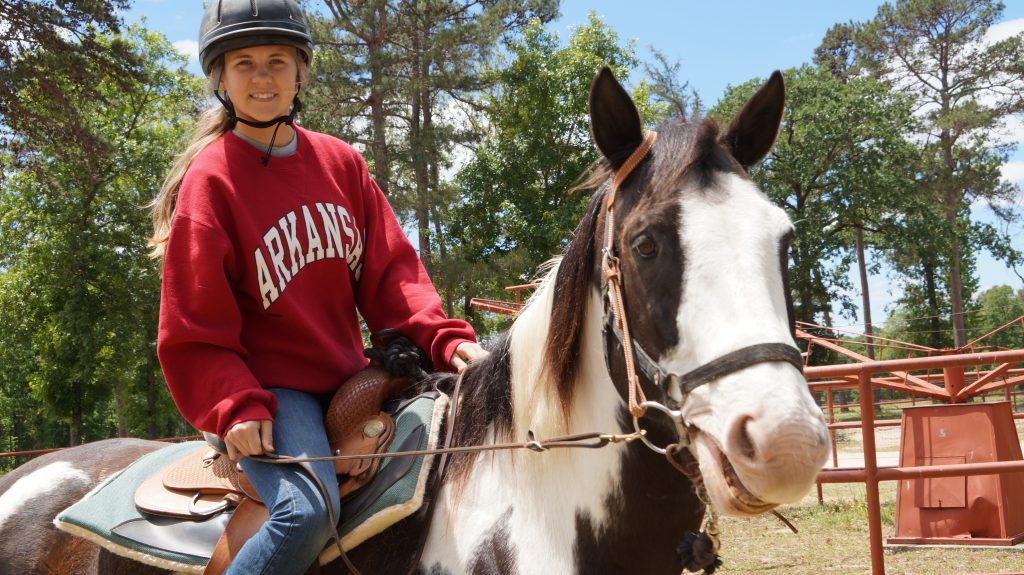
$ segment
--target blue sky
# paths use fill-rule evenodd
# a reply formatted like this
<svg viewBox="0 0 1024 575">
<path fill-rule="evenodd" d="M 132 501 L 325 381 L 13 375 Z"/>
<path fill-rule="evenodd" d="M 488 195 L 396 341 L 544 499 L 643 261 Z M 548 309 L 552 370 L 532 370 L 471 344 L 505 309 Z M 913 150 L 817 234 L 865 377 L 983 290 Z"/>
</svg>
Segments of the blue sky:
<svg viewBox="0 0 1024 575">
<path fill-rule="evenodd" d="M 624 39 L 635 39 L 639 56 L 649 58 L 652 45 L 681 64 L 681 74 L 707 103 L 714 103 L 728 86 L 742 83 L 753 77 L 766 77 L 772 70 L 791 68 L 809 61 L 826 30 L 837 22 L 870 20 L 882 2 L 877 0 L 719 0 L 715 2 L 688 0 L 562 0 L 561 18 L 553 24 L 564 41 L 573 27 L 586 22 L 588 12 L 593 10 Z M 194 54 L 199 24 L 203 9 L 201 0 L 136 0 L 126 16 L 130 22 L 145 16 L 148 28 L 160 31 L 182 51 Z M 979 271 L 983 289 L 1005 283 L 1017 289 L 1024 287 L 1014 274 L 985 254 L 979 254 Z M 885 317 L 885 308 L 899 292 L 884 273 L 871 278 L 872 316 L 877 323 Z M 1000 29 L 1004 33 L 1024 31 L 1024 0 L 1007 1 Z M 1022 144 L 1013 154 L 1003 172 L 1007 179 L 1024 185 L 1024 148 Z M 1024 229 L 1017 225 L 1010 232 L 1018 249 L 1024 248 Z M 1024 143 L 1024 120 L 1015 124 L 1011 137 L 1015 141 Z M 987 209 L 979 209 L 976 216 L 985 219 Z M 193 58 L 191 69 L 198 74 L 200 69 Z M 852 296 L 859 302 L 859 291 Z M 853 285 L 860 286 L 855 276 Z"/>
</svg>

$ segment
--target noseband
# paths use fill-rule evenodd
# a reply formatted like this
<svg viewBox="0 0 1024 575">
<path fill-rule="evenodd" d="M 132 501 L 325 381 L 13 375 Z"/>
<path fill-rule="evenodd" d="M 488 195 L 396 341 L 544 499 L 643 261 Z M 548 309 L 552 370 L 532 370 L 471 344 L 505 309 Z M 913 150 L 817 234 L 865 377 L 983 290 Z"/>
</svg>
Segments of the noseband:
<svg viewBox="0 0 1024 575">
<path fill-rule="evenodd" d="M 682 406 L 689 393 L 701 386 L 753 365 L 769 362 L 786 362 L 803 371 L 802 355 L 793 345 L 775 342 L 750 345 L 726 354 L 683 374 L 666 371 L 631 336 L 623 302 L 620 265 L 614 246 L 615 211 L 614 206 L 619 188 L 637 166 L 648 154 L 657 136 L 656 132 L 648 131 L 640 145 L 614 174 L 605 196 L 606 217 L 602 264 L 605 294 L 612 311 L 611 330 L 622 347 L 627 375 L 628 403 L 629 409 L 635 420 L 643 415 L 648 407 L 654 407 L 673 416 L 680 431 L 680 442 L 686 442 L 686 426 L 679 411 L 669 409 L 656 403 L 647 401 L 636 372 L 637 364 L 649 380 L 666 393 L 677 384 L 682 395 L 677 405 Z"/>
</svg>

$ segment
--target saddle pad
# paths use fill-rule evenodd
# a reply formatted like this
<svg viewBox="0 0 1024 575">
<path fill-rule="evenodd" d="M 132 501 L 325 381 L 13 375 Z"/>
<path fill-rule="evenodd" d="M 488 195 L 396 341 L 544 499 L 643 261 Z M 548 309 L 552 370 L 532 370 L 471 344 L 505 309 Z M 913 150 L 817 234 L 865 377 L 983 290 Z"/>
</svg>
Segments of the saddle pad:
<svg viewBox="0 0 1024 575">
<path fill-rule="evenodd" d="M 139 512 L 133 503 L 133 495 L 138 486 L 157 470 L 195 451 L 209 451 L 208 443 L 198 441 L 172 445 L 144 456 L 94 489 L 79 501 L 60 513 L 53 522 L 59 529 L 94 542 L 114 553 L 160 568 L 181 572 L 202 573 L 219 536 L 229 517 L 228 513 L 200 522 L 159 517 Z M 344 549 L 349 550 L 402 519 L 414 513 L 422 506 L 427 482 L 434 456 L 390 458 L 382 464 L 375 481 L 343 500 L 339 529 Z M 432 449 L 437 446 L 440 427 L 448 400 L 445 394 L 428 393 L 403 402 L 389 402 L 388 411 L 395 410 L 396 435 L 389 452 Z M 334 544 L 329 544 L 319 558 L 324 565 L 340 555 Z"/>
<path fill-rule="evenodd" d="M 375 478 L 371 483 L 342 500 L 339 527 L 343 549 L 350 550 L 420 509 L 424 500 L 427 481 L 436 456 L 426 456 L 389 458 L 382 463 Z M 389 402 L 383 407 L 393 416 L 395 424 L 395 436 L 388 452 L 433 449 L 437 447 L 441 424 L 448 405 L 448 396 L 439 392 L 430 392 L 402 402 Z M 336 546 L 330 543 L 320 555 L 320 564 L 324 565 L 337 558 L 340 554 Z"/>
<path fill-rule="evenodd" d="M 202 557 L 145 546 L 114 532 L 115 527 L 142 519 L 142 514 L 135 508 L 133 495 L 137 487 L 156 470 L 193 451 L 210 449 L 204 442 L 196 441 L 171 445 L 143 456 L 96 487 L 79 501 L 63 511 L 55 518 L 54 523 L 57 528 L 74 535 L 82 537 L 100 545 L 115 554 L 131 558 L 152 566 L 177 571 L 201 573 L 209 557 Z"/>
</svg>

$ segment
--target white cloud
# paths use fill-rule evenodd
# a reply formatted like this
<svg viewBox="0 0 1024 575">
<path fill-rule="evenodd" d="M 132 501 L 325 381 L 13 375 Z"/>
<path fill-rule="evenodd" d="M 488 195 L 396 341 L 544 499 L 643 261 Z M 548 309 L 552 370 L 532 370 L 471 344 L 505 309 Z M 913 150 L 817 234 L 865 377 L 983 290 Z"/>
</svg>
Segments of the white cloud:
<svg viewBox="0 0 1024 575">
<path fill-rule="evenodd" d="M 995 144 L 1013 144 L 1019 147 L 1024 145 L 1024 113 L 1020 113 L 1004 118 L 996 128 L 992 132 Z M 983 104 L 989 104 L 989 100 L 995 100 L 991 98 L 983 98 L 979 100 Z"/>
<path fill-rule="evenodd" d="M 198 61 L 198 51 L 199 49 L 198 42 L 194 40 L 190 40 L 186 39 L 173 42 L 173 47 L 181 54 L 190 59 L 190 61 Z"/>
<path fill-rule="evenodd" d="M 1001 167 L 1001 174 L 1004 179 L 1010 182 L 1024 184 L 1024 161 L 1012 161 L 1004 163 Z"/>
<path fill-rule="evenodd" d="M 993 43 L 1001 41 L 1024 32 L 1024 18 L 1019 18 L 999 23 L 989 28 L 985 36 L 986 43 Z"/>
</svg>

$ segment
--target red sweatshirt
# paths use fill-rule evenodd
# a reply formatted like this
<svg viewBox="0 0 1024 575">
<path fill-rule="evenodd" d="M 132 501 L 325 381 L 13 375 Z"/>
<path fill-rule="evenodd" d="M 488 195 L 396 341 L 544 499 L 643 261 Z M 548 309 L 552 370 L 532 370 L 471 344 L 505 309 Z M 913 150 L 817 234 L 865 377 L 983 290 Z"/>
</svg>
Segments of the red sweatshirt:
<svg viewBox="0 0 1024 575">
<path fill-rule="evenodd" d="M 331 393 L 365 364 L 357 307 L 372 332 L 394 326 L 428 352 L 435 368 L 446 369 L 457 345 L 475 338 L 467 322 L 445 318 L 439 297 L 380 189 L 372 180 L 359 153 L 338 139 L 296 127 L 299 147 L 293 156 L 271 158 L 267 167 L 260 163 L 262 152 L 229 131 L 196 156 L 181 185 L 164 261 L 158 352 L 168 386 L 181 413 L 194 427 L 223 436 L 234 423 L 273 418 L 277 401 L 266 388 L 281 387 L 316 393 Z"/>
</svg>

